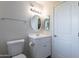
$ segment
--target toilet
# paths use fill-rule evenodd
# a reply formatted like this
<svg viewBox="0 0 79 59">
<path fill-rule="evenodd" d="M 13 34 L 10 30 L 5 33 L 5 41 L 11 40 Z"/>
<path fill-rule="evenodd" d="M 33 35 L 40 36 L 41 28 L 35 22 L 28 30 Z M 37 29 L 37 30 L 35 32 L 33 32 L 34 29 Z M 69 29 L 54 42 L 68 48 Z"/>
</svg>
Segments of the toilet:
<svg viewBox="0 0 79 59">
<path fill-rule="evenodd" d="M 12 58 L 25 58 L 27 57 L 23 54 L 22 54 L 24 46 L 24 39 L 20 39 L 20 40 L 9 41 L 7 42 L 8 52 L 11 57 L 12 55 Z"/>
</svg>

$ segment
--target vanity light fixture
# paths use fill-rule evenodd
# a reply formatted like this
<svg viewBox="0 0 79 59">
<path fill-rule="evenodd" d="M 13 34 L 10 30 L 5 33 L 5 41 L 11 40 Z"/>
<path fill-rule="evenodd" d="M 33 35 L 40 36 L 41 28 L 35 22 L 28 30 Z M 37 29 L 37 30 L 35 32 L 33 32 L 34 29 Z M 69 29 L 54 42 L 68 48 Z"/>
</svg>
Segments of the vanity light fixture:
<svg viewBox="0 0 79 59">
<path fill-rule="evenodd" d="M 38 10 L 37 9 L 34 5 L 34 4 L 31 3 L 30 6 L 31 6 L 30 11 L 34 12 L 35 13 L 40 14 L 42 13 Z"/>
<path fill-rule="evenodd" d="M 30 11 L 40 14 L 41 14 L 41 12 L 31 8 Z"/>
</svg>

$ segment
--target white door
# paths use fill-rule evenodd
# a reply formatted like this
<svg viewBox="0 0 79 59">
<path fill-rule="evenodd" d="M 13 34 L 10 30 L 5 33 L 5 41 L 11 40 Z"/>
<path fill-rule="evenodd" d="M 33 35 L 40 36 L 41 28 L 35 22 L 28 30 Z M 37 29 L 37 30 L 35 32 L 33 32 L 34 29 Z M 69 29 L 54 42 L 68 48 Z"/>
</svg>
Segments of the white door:
<svg viewBox="0 0 79 59">
<path fill-rule="evenodd" d="M 54 36 L 52 42 L 52 51 L 53 57 L 72 57 L 72 29 L 71 31 L 72 27 L 71 12 L 71 2 L 66 2 L 64 3 L 63 3 L 56 7 L 54 13 L 55 11 L 54 16 Z"/>
<path fill-rule="evenodd" d="M 73 40 L 72 49 L 72 57 L 78 57 L 79 59 L 79 9 L 78 2 L 73 2 L 72 5 L 72 33 L 73 37 L 72 35 L 73 39 L 72 42 Z"/>
</svg>

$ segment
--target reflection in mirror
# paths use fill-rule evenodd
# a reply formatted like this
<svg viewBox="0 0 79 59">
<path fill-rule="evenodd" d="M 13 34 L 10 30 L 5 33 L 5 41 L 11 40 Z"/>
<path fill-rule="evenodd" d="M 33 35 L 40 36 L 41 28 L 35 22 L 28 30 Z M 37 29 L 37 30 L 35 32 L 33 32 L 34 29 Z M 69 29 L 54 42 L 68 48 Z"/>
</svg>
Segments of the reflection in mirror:
<svg viewBox="0 0 79 59">
<path fill-rule="evenodd" d="M 48 31 L 50 26 L 50 18 L 48 17 L 46 17 L 44 21 L 44 26 L 46 31 Z"/>
<path fill-rule="evenodd" d="M 33 30 L 38 31 L 40 29 L 41 25 L 41 20 L 39 16 L 38 15 L 34 15 L 31 20 L 31 26 Z"/>
</svg>

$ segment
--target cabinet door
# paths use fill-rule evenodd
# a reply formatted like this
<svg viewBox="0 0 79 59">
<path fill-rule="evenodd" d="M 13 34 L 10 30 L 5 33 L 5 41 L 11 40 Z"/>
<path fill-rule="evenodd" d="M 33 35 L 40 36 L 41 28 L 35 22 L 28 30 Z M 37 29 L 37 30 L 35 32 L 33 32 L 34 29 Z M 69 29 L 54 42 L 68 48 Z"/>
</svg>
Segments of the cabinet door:
<svg viewBox="0 0 79 59">
<path fill-rule="evenodd" d="M 34 46 L 29 47 L 31 48 L 31 54 L 33 58 L 43 58 L 47 57 L 51 55 L 51 37 L 47 37 L 45 38 L 46 37 L 42 38 L 32 39 L 32 41 L 34 45 Z"/>
<path fill-rule="evenodd" d="M 52 49 L 53 53 L 52 51 L 53 57 L 71 57 L 72 55 L 72 43 L 71 38 L 72 40 L 71 33 L 72 35 L 71 28 L 72 25 L 71 20 L 72 22 L 71 17 L 71 2 L 67 2 L 63 3 L 56 7 L 54 13 L 55 11 L 54 16 L 54 35 L 52 43 Z"/>
<path fill-rule="evenodd" d="M 73 37 L 72 44 L 72 57 L 78 57 L 79 59 L 79 9 L 78 2 L 73 2 L 72 5 L 72 39 Z"/>
</svg>

